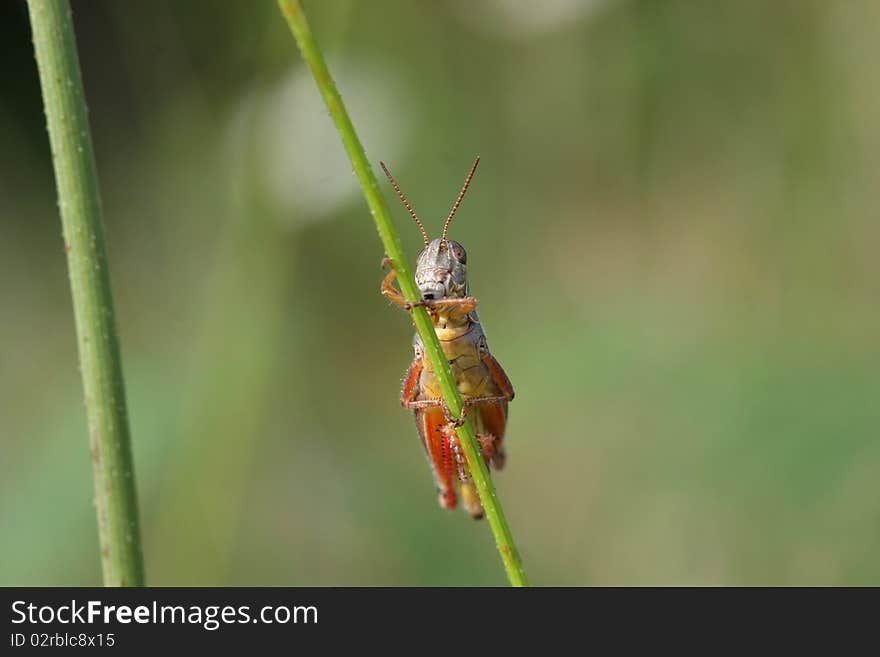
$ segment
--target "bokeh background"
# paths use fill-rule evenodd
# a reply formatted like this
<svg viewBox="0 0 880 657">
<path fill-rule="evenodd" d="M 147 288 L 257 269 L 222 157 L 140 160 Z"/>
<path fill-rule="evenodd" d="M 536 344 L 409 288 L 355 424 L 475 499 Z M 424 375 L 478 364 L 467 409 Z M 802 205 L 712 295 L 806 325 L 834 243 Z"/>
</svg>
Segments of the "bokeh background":
<svg viewBox="0 0 880 657">
<path fill-rule="evenodd" d="M 537 584 L 880 584 L 880 275 L 877 173 L 880 169 L 880 6 L 877 2 L 584 0 L 338 1 L 305 4 L 372 161 L 386 160 L 432 233 L 438 232 L 475 154 L 483 161 L 451 232 L 469 251 L 471 281 L 492 348 L 514 382 L 506 469 L 494 477 L 532 580 Z M 74 15 L 97 155 L 132 426 L 148 578 L 153 585 L 502 585 L 506 581 L 487 525 L 440 509 L 411 417 L 398 404 L 400 381 L 411 357 L 409 319 L 379 296 L 381 246 L 337 136 L 274 2 L 73 1 Z M 3 51 L 0 120 L 0 584 L 85 585 L 100 583 L 89 453 L 65 263 L 47 139 L 24 2 L 0 4 Z M 406 247 L 414 258 L 420 234 L 386 186 Z"/>
</svg>

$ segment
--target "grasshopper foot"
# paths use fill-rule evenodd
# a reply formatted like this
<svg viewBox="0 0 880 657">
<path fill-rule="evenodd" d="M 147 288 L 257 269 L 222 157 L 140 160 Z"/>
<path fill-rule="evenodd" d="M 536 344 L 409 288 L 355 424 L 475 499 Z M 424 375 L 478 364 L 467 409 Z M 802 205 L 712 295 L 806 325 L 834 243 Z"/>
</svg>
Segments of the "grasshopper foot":
<svg viewBox="0 0 880 657">
<path fill-rule="evenodd" d="M 468 403 L 464 402 L 462 409 L 461 418 L 456 418 L 454 417 L 445 402 L 443 402 L 442 407 L 443 412 L 448 424 L 447 426 L 454 430 L 462 426 L 466 423 L 468 414 L 470 407 Z"/>
<path fill-rule="evenodd" d="M 487 464 L 491 461 L 495 468 L 499 470 L 503 468 L 506 460 L 506 455 L 499 439 L 494 435 L 490 433 L 477 433 L 476 436 L 481 448 L 482 455 Z"/>
</svg>

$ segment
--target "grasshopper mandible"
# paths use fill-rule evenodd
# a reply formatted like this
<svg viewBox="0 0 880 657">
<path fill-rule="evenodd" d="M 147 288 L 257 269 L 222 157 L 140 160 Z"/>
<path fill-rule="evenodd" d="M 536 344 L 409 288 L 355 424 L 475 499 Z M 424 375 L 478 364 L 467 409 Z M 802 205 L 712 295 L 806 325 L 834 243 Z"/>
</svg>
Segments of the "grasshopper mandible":
<svg viewBox="0 0 880 657">
<path fill-rule="evenodd" d="M 483 509 L 455 430 L 465 422 L 472 410 L 476 433 L 485 462 L 500 470 L 505 462 L 504 441 L 509 403 L 514 397 L 513 387 L 502 367 L 489 351 L 485 335 L 476 313 L 477 300 L 469 294 L 466 253 L 461 244 L 447 238 L 449 228 L 467 190 L 479 162 L 477 157 L 446 221 L 440 238 L 430 240 L 425 228 L 385 164 L 379 162 L 395 190 L 421 231 L 425 247 L 418 255 L 415 278 L 423 299 L 411 305 L 393 284 L 396 273 L 387 257 L 382 262 L 391 269 L 381 284 L 381 294 L 408 312 L 415 306 L 424 306 L 428 312 L 463 401 L 462 418 L 454 418 L 443 399 L 430 361 L 425 357 L 423 344 L 417 332 L 413 340 L 414 358 L 404 378 L 401 401 L 405 408 L 413 410 L 418 431 L 432 468 L 441 507 L 452 510 L 457 506 L 456 486 L 460 491 L 464 506 L 474 519 L 483 517 Z"/>
</svg>

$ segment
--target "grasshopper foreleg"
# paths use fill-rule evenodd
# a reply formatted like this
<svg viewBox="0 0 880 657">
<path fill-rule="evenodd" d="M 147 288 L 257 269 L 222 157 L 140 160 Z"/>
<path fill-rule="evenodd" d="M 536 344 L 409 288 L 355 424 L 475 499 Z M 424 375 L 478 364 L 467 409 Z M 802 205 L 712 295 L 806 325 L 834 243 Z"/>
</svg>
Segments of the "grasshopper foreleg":
<svg viewBox="0 0 880 657">
<path fill-rule="evenodd" d="M 396 271 L 393 267 L 392 262 L 386 255 L 381 262 L 382 267 L 388 266 L 390 270 L 383 280 L 380 289 L 381 294 L 400 307 L 405 309 L 409 309 L 409 304 L 404 297 L 400 290 L 393 286 L 393 282 L 397 277 Z"/>
</svg>

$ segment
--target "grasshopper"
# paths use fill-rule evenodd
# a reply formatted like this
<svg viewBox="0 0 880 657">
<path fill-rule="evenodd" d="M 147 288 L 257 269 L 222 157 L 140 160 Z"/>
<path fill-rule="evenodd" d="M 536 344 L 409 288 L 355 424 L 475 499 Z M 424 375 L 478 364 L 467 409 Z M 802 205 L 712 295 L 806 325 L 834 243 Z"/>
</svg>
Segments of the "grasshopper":
<svg viewBox="0 0 880 657">
<path fill-rule="evenodd" d="M 456 488 L 460 491 L 463 505 L 474 519 L 482 518 L 484 512 L 455 429 L 465 423 L 472 410 L 476 433 L 484 460 L 500 471 L 505 462 L 504 441 L 509 403 L 514 397 L 513 386 L 500 364 L 490 353 L 484 332 L 476 314 L 477 300 L 470 295 L 467 274 L 467 255 L 461 244 L 447 237 L 449 228 L 467 190 L 479 162 L 477 157 L 438 238 L 431 241 L 425 228 L 385 164 L 380 163 L 396 192 L 421 231 L 425 247 L 418 255 L 415 278 L 423 299 L 411 304 L 393 284 L 397 274 L 386 256 L 382 264 L 390 268 L 381 285 L 381 294 L 408 312 L 415 306 L 424 306 L 428 312 L 463 401 L 462 418 L 454 418 L 442 397 L 437 380 L 418 333 L 413 339 L 414 358 L 405 376 L 401 398 L 402 405 L 414 412 L 417 429 L 433 472 L 440 507 L 453 510 L 457 505 Z"/>
</svg>

